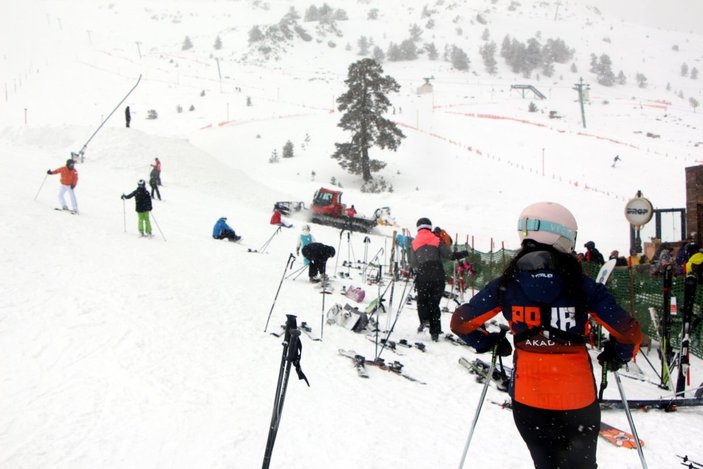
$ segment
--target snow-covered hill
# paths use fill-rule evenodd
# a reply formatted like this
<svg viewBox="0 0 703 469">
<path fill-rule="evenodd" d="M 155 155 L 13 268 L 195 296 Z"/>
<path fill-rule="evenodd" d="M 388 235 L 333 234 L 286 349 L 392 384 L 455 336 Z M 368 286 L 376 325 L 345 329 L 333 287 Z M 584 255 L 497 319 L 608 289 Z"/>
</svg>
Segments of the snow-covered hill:
<svg viewBox="0 0 703 469">
<path fill-rule="evenodd" d="M 629 235 L 623 204 L 640 189 L 659 208 L 685 206 L 684 168 L 700 162 L 700 116 L 687 101 L 700 95 L 699 81 L 679 75 L 682 62 L 700 68 L 701 37 L 678 15 L 651 2 L 626 20 L 612 2 L 515 2 L 428 2 L 436 26 L 427 30 L 421 2 L 346 2 L 329 6 L 345 9 L 349 19 L 336 23 L 342 36 L 318 34 L 317 25 L 298 20 L 314 40 L 292 39 L 277 61 L 253 54 L 247 40 L 251 27 L 277 24 L 293 6 L 301 16 L 312 3 L 288 1 L 203 1 L 137 2 L 40 1 L 6 2 L 0 22 L 0 148 L 9 174 L 0 188 L 0 206 L 5 218 L 0 236 L 3 294 L 0 309 L 0 462 L 2 468 L 257 467 L 263 455 L 281 352 L 280 340 L 268 334 L 293 313 L 319 331 L 322 312 L 332 304 L 349 301 L 337 293 L 324 297 L 301 276 L 282 280 L 302 223 L 276 234 L 268 222 L 275 200 L 310 200 L 314 191 L 334 178 L 362 214 L 387 205 L 401 226 L 410 228 L 422 215 L 484 251 L 491 245 L 517 248 L 515 221 L 522 206 L 541 199 L 557 200 L 573 210 L 580 224 L 579 242 L 594 240 L 602 252 L 627 252 Z M 375 346 L 363 336 L 326 324 L 322 343 L 304 339 L 303 363 L 311 388 L 291 377 L 272 467 L 311 468 L 451 467 L 457 465 L 481 387 L 456 364 L 460 356 L 474 357 L 472 351 L 446 343 L 428 344 L 428 353 L 408 349 L 402 357 L 384 351 L 385 358 L 403 361 L 406 372 L 429 383 L 422 386 L 373 369 L 369 380 L 358 379 L 350 361 L 337 355 L 337 348 L 354 349 L 371 358 Z M 337 126 L 336 97 L 343 91 L 348 64 L 359 59 L 357 41 L 364 34 L 382 49 L 406 39 L 412 23 L 423 26 L 423 41 L 463 47 L 471 61 L 469 72 L 459 72 L 440 57 L 382 64 L 403 88 L 390 99 L 406 138 L 397 152 L 372 152 L 389 163 L 381 174 L 393 185 L 393 193 L 362 194 L 360 178 L 344 173 L 329 156 L 346 137 Z M 523 42 L 539 33 L 543 39 L 560 37 L 575 50 L 576 74 L 564 63 L 550 79 L 514 75 L 499 57 L 497 75 L 485 73 L 478 51 L 485 28 L 498 44 L 507 33 Z M 676 465 L 675 453 L 703 459 L 692 442 L 701 439 L 698 410 L 683 409 L 669 415 L 655 411 L 635 414 L 650 468 Z M 468 457 L 480 467 L 530 467 L 528 454 L 506 410 L 486 404 Z M 132 129 L 124 128 L 122 105 L 87 147 L 85 163 L 78 166 L 80 217 L 54 211 L 58 181 L 45 170 L 61 166 L 70 153 L 79 149 L 142 73 L 142 82 L 125 103 L 132 108 Z M 133 201 L 119 198 L 148 173 L 155 156 L 163 162 L 163 202 L 155 201 L 155 239 L 138 238 Z M 313 236 L 339 250 L 329 269 L 342 272 L 342 261 L 389 252 L 388 233 L 377 232 L 365 246 L 362 236 L 340 237 L 339 230 L 313 225 Z M 602 88 L 588 71 L 591 53 L 608 54 L 629 79 L 627 84 Z M 601 467 L 640 467 L 636 452 L 600 444 Z M 211 227 L 223 215 L 244 238 L 240 246 L 210 239 Z M 402 308 L 393 338 L 418 341 L 416 311 Z M 628 397 L 657 397 L 665 393 L 651 384 L 626 380 Z M 582 76 L 591 87 L 584 130 L 574 85 Z M 272 165 L 268 158 L 290 139 L 296 155 Z M 542 101 L 509 88 L 514 83 L 532 84 L 548 97 Z M 628 426 L 623 412 L 606 411 L 603 419 L 624 429 Z M 404 285 L 398 283 L 392 312 L 381 320 L 387 326 L 395 319 Z M 417 96 L 425 77 L 433 77 L 434 94 Z M 699 360 L 692 367 L 692 387 L 702 382 Z M 337 288 L 361 282 L 353 270 L 350 280 L 336 279 Z M 638 89 L 634 74 L 645 73 L 650 86 Z M 272 237 L 266 254 L 247 253 Z M 491 388 L 488 401 L 502 401 L 506 396 Z M 378 294 L 376 286 L 366 286 L 367 302 Z M 677 0 L 690 13 L 700 6 Z M 195 47 L 180 50 L 186 35 Z M 218 35 L 224 44 L 219 52 L 212 47 Z M 377 20 L 366 20 L 372 8 L 378 8 Z M 648 16 L 667 18 L 660 28 Z M 618 397 L 613 383 L 606 395 Z"/>
</svg>

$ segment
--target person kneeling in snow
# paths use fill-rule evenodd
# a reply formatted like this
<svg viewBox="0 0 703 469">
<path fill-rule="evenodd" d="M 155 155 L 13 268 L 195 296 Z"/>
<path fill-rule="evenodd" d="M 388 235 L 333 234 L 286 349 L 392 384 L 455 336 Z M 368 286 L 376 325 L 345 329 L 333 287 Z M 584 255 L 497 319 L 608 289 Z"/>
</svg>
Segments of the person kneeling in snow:
<svg viewBox="0 0 703 469">
<path fill-rule="evenodd" d="M 234 242 L 242 239 L 235 232 L 226 222 L 227 218 L 225 217 L 219 218 L 214 226 L 212 235 L 215 240 L 227 239 Z"/>
<path fill-rule="evenodd" d="M 301 252 L 305 258 L 309 260 L 309 278 L 310 282 L 318 282 L 321 280 L 326 278 L 326 264 L 327 260 L 336 254 L 335 249 L 331 246 L 316 242 L 313 242 L 303 247 Z"/>
<path fill-rule="evenodd" d="M 149 213 L 152 209 L 151 196 L 146 188 L 146 184 L 144 180 L 140 179 L 136 190 L 127 195 L 122 194 L 121 198 L 123 199 L 135 198 L 135 209 L 138 215 L 138 230 L 141 236 L 152 237 L 152 230 L 150 222 L 150 217 Z"/>
</svg>

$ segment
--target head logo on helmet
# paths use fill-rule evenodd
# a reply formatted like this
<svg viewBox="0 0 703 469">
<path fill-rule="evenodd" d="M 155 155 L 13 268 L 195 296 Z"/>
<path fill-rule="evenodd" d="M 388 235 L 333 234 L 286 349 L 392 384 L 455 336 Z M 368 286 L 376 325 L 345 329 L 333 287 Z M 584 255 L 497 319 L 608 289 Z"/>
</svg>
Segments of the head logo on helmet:
<svg viewBox="0 0 703 469">
<path fill-rule="evenodd" d="M 521 212 L 518 222 L 519 235 L 521 240 L 530 239 L 539 243 L 552 246 L 563 253 L 571 253 L 575 244 L 578 228 L 577 223 L 572 213 L 561 204 L 550 202 L 540 202 L 528 206 Z"/>
</svg>

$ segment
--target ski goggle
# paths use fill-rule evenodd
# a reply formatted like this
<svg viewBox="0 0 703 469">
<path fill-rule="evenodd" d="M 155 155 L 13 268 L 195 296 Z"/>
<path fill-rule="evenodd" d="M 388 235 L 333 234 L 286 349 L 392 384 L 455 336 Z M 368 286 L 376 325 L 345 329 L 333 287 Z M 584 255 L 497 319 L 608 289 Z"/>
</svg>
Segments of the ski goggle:
<svg viewBox="0 0 703 469">
<path fill-rule="evenodd" d="M 561 224 L 554 222 L 545 220 L 525 218 L 518 219 L 518 231 L 522 232 L 525 237 L 529 231 L 541 231 L 556 234 L 570 240 L 575 244 L 577 235 L 577 231 L 571 229 Z"/>
</svg>

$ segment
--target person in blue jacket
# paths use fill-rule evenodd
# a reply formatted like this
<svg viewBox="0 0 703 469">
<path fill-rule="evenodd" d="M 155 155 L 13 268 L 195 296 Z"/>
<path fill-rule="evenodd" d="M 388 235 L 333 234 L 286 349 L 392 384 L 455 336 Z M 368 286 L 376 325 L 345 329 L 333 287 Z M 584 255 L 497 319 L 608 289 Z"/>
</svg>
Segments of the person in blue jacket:
<svg viewBox="0 0 703 469">
<path fill-rule="evenodd" d="M 227 239 L 230 241 L 235 242 L 241 239 L 230 226 L 226 223 L 227 219 L 226 217 L 220 217 L 217 221 L 213 228 L 213 232 L 212 234 L 213 238 L 219 240 L 223 239 Z"/>
</svg>

